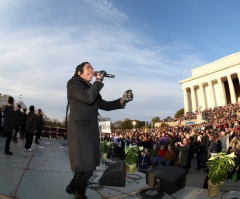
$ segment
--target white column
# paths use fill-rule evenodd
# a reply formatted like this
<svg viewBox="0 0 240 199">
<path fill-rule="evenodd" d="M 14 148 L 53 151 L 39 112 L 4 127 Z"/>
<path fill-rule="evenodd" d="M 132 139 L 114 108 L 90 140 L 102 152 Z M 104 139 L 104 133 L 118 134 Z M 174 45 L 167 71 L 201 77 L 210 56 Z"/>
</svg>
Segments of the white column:
<svg viewBox="0 0 240 199">
<path fill-rule="evenodd" d="M 232 75 L 228 75 L 227 77 L 230 91 L 231 103 L 236 103 L 236 95 L 233 83 L 231 76 Z"/>
<path fill-rule="evenodd" d="M 218 81 L 219 89 L 219 95 L 221 103 L 221 106 L 223 106 L 227 104 L 226 96 L 224 86 L 221 78 L 218 78 L 217 81 Z"/>
<path fill-rule="evenodd" d="M 203 84 L 199 84 L 200 93 L 201 103 L 200 101 L 199 106 L 200 106 L 203 108 L 201 109 L 202 111 L 206 109 L 205 95 L 203 87 Z"/>
<path fill-rule="evenodd" d="M 186 112 L 189 112 L 189 102 L 188 93 L 186 88 L 183 89 L 184 103 L 184 111 L 186 115 Z"/>
<path fill-rule="evenodd" d="M 193 85 L 191 88 L 191 93 L 192 107 L 192 112 L 195 113 L 196 109 L 197 111 L 196 102 L 195 91 Z"/>
<path fill-rule="evenodd" d="M 209 100 L 211 104 L 209 105 L 211 106 L 207 108 L 210 108 L 211 107 L 212 108 L 216 106 L 214 93 L 214 89 L 211 81 L 208 82 L 208 83 L 210 95 L 209 98 L 211 100 Z"/>
</svg>

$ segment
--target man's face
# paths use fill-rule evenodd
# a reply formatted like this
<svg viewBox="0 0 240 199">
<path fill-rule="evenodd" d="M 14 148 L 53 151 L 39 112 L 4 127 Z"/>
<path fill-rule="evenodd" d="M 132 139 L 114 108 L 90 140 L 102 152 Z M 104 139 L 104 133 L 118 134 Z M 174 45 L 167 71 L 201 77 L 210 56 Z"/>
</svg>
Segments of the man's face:
<svg viewBox="0 0 240 199">
<path fill-rule="evenodd" d="M 169 144 L 168 146 L 168 151 L 171 151 L 172 149 L 172 148 Z"/>
<path fill-rule="evenodd" d="M 81 74 L 79 70 L 78 74 L 81 75 L 79 76 L 88 82 L 92 82 L 91 81 L 93 77 L 93 74 L 94 70 L 91 65 L 87 63 L 87 65 L 86 63 L 83 69 L 83 73 Z"/>
<path fill-rule="evenodd" d="M 221 131 L 220 133 L 221 137 L 224 137 L 225 133 L 226 132 Z"/>
</svg>

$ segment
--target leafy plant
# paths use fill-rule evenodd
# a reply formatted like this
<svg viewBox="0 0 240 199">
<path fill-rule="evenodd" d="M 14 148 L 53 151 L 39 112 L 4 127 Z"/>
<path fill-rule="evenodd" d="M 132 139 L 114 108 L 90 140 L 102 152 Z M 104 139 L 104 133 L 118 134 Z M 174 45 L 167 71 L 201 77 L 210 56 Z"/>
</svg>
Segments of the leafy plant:
<svg viewBox="0 0 240 199">
<path fill-rule="evenodd" d="M 128 148 L 125 149 L 126 159 L 125 157 L 125 162 L 130 165 L 136 163 L 137 163 L 139 155 L 139 153 L 142 149 L 143 151 L 143 147 L 139 147 L 136 145 L 132 145 L 130 144 Z"/>
<path fill-rule="evenodd" d="M 232 153 L 228 155 L 224 152 L 219 152 L 221 153 L 212 153 L 212 156 L 206 164 L 209 171 L 208 176 L 212 183 L 213 184 L 218 184 L 223 181 L 227 176 L 228 172 L 232 170 L 235 165 L 234 161 L 232 160 L 236 157 L 234 153 Z"/>
<path fill-rule="evenodd" d="M 100 149 L 101 153 L 109 153 L 111 148 L 111 143 L 106 141 L 102 141 L 100 144 Z"/>
</svg>

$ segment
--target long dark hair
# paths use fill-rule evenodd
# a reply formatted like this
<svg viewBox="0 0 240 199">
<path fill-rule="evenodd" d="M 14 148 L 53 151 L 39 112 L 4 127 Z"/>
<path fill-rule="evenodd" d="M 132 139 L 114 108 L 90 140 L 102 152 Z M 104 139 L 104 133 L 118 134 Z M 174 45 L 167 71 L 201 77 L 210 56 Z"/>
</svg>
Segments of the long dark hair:
<svg viewBox="0 0 240 199">
<path fill-rule="evenodd" d="M 84 62 L 82 63 L 76 67 L 75 73 L 73 77 L 71 78 L 74 78 L 79 77 L 78 72 L 79 70 L 81 74 L 83 73 L 83 69 L 86 64 L 91 64 L 88 62 Z"/>
</svg>

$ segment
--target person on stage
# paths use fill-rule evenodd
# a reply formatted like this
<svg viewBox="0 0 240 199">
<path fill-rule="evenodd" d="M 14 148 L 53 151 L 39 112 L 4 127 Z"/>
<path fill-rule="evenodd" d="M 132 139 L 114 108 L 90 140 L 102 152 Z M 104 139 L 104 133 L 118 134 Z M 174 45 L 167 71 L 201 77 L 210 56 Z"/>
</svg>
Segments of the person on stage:
<svg viewBox="0 0 240 199">
<path fill-rule="evenodd" d="M 68 131 L 68 146 L 71 169 L 76 172 L 70 183 L 66 188 L 67 193 L 71 194 L 75 194 L 75 199 L 85 199 L 85 192 L 88 181 L 93 174 L 93 172 L 100 163 L 99 139 L 98 122 L 98 109 L 109 111 L 117 109 L 123 109 L 128 102 L 133 100 L 133 95 L 131 90 L 127 90 L 123 95 L 123 97 L 113 101 L 106 101 L 102 99 L 100 92 L 104 85 L 102 82 L 106 73 L 105 71 L 101 71 L 97 72 L 96 79 L 92 85 L 91 83 L 94 73 L 93 68 L 89 62 L 84 62 L 76 67 L 76 70 L 73 78 L 68 81 L 67 86 L 67 93 L 68 103 L 70 107 L 70 110 L 67 133 Z"/>
</svg>

